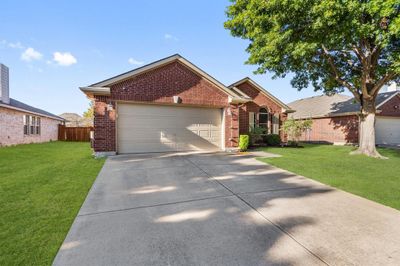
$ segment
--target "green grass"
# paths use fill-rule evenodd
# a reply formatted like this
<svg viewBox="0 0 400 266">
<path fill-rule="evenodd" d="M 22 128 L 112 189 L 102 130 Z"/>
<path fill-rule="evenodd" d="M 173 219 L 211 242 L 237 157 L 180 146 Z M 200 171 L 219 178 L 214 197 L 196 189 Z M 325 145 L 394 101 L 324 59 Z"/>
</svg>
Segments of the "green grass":
<svg viewBox="0 0 400 266">
<path fill-rule="evenodd" d="M 276 158 L 260 158 L 259 160 L 290 171 L 297 174 L 302 175 L 343 190 L 400 210 L 400 151 L 389 149 L 379 149 L 380 153 L 390 159 L 384 160 L 371 158 L 361 155 L 348 155 L 354 147 L 344 146 L 320 145 L 305 145 L 305 148 L 264 148 L 265 151 L 282 155 L 282 157 Z"/>
<path fill-rule="evenodd" d="M 50 265 L 52 262 L 91 186 L 102 166 L 105 161 L 92 158 L 89 143 L 59 142 L 50 142 L 52 143 L 20 145 L 12 147 L 0 148 L 0 265 Z"/>
</svg>

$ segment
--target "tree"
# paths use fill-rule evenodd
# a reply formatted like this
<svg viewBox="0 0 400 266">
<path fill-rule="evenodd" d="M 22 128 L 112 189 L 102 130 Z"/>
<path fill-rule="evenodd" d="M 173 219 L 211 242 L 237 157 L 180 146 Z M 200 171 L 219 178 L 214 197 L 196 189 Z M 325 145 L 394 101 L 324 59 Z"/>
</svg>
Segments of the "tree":
<svg viewBox="0 0 400 266">
<path fill-rule="evenodd" d="M 291 85 L 299 90 L 307 87 L 311 84 L 316 91 L 320 90 L 329 95 L 342 92 L 346 89 L 352 93 L 361 106 L 360 115 L 360 128 L 359 149 L 355 152 L 375 157 L 381 157 L 375 147 L 375 131 L 374 127 L 376 108 L 375 101 L 378 93 L 383 86 L 391 81 L 400 82 L 400 0 L 261 0 L 236 0 L 228 7 L 227 12 L 228 19 L 224 25 L 233 35 L 251 41 L 246 50 L 250 55 L 246 63 L 257 65 L 256 74 L 263 74 L 269 71 L 274 73 L 273 78 L 284 77 L 289 73 L 294 73 Z"/>
<path fill-rule="evenodd" d="M 297 143 L 299 142 L 299 139 L 304 132 L 312 127 L 312 120 L 310 119 L 305 120 L 301 120 L 287 119 L 283 124 L 282 130 L 288 135 L 288 137 L 292 142 Z"/>
<path fill-rule="evenodd" d="M 92 100 L 89 104 L 89 106 L 88 110 L 83 113 L 83 117 L 91 119 L 93 119 L 94 115 L 94 105 Z"/>
</svg>

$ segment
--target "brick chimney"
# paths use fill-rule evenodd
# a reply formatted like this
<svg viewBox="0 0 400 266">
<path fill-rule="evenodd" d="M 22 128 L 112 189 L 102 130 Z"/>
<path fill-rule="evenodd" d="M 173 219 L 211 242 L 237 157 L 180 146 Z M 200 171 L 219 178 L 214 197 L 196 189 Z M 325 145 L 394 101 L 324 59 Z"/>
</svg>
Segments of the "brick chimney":
<svg viewBox="0 0 400 266">
<path fill-rule="evenodd" d="M 0 101 L 2 101 L 4 103 L 8 104 L 10 103 L 9 90 L 9 68 L 4 65 L 0 63 Z"/>
</svg>

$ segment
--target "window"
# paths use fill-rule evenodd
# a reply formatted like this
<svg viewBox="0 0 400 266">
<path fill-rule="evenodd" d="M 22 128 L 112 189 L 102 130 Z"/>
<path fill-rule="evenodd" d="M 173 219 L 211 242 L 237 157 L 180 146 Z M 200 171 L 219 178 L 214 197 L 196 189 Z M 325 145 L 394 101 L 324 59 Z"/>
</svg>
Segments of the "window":
<svg viewBox="0 0 400 266">
<path fill-rule="evenodd" d="M 24 135 L 40 135 L 41 131 L 41 118 L 39 117 L 27 115 L 24 115 L 23 118 L 24 127 L 23 128 Z"/>
<path fill-rule="evenodd" d="M 30 134 L 35 134 L 36 119 L 37 118 L 32 116 L 31 118 L 30 129 Z"/>
<path fill-rule="evenodd" d="M 36 134 L 39 135 L 40 135 L 41 127 L 40 129 L 41 123 L 40 125 L 41 119 L 42 118 L 38 117 L 36 119 Z"/>
<path fill-rule="evenodd" d="M 30 117 L 29 115 L 25 115 L 23 116 L 24 124 L 24 134 L 27 135 L 29 134 L 29 127 L 30 121 Z"/>
<path fill-rule="evenodd" d="M 259 111 L 259 119 L 258 123 L 259 127 L 260 127 L 264 128 L 268 130 L 268 126 L 269 114 L 266 108 L 261 108 Z"/>
</svg>

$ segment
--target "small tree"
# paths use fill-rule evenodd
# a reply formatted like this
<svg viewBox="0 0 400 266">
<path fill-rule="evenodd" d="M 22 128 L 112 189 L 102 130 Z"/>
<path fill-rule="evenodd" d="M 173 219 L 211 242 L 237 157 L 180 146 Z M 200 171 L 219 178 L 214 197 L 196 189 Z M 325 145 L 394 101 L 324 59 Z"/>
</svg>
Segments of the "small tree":
<svg viewBox="0 0 400 266">
<path fill-rule="evenodd" d="M 287 134 L 289 139 L 294 142 L 297 143 L 299 142 L 299 139 L 303 133 L 307 130 L 311 129 L 312 125 L 312 120 L 308 119 L 309 120 L 303 120 L 287 119 L 283 124 L 282 130 Z"/>
<path fill-rule="evenodd" d="M 94 106 L 93 101 L 90 101 L 88 110 L 83 113 L 83 117 L 93 119 L 94 115 Z"/>
</svg>

